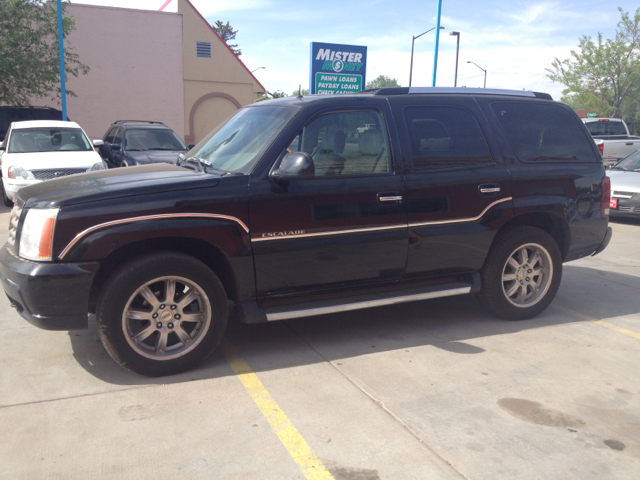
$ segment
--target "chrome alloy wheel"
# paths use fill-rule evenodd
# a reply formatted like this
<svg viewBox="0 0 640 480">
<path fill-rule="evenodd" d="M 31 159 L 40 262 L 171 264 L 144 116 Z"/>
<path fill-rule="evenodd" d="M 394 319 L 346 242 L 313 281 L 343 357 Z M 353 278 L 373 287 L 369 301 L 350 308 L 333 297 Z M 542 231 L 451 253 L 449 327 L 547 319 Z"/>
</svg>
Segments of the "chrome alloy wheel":
<svg viewBox="0 0 640 480">
<path fill-rule="evenodd" d="M 508 301 L 516 307 L 525 308 L 536 304 L 544 297 L 550 287 L 553 273 L 553 264 L 549 252 L 540 245 L 531 243 L 520 246 L 508 258 L 503 268 L 502 281 L 503 291 Z"/>
<path fill-rule="evenodd" d="M 122 326 L 127 342 L 138 354 L 153 360 L 170 360 L 184 355 L 195 348 L 205 336 L 211 324 L 212 316 L 210 302 L 203 289 L 192 281 L 182 277 L 168 276 L 154 279 L 144 284 L 131 295 L 125 307 L 122 317 Z"/>
</svg>

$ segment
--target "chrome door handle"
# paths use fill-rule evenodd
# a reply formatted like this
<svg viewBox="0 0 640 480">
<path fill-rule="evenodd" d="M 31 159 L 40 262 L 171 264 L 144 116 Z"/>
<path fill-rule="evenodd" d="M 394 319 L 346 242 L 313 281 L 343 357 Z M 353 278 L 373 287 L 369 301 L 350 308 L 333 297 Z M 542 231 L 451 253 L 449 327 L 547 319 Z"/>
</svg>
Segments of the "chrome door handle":
<svg viewBox="0 0 640 480">
<path fill-rule="evenodd" d="M 480 189 L 480 193 L 486 194 L 491 193 L 498 193 L 501 191 L 500 187 L 490 187 L 488 188 L 482 188 Z"/>
<path fill-rule="evenodd" d="M 380 196 L 379 199 L 380 202 L 401 202 L 403 198 L 402 196 Z"/>
</svg>

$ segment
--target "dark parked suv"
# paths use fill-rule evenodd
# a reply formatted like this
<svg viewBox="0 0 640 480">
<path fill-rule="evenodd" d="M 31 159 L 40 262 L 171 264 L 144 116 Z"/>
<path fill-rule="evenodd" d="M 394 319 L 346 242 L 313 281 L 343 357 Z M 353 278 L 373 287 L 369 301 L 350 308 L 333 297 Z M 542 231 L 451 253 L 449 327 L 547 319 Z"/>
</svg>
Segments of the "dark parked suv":
<svg viewBox="0 0 640 480">
<path fill-rule="evenodd" d="M 63 330 L 87 328 L 88 314 L 95 312 L 103 345 L 118 363 L 141 374 L 160 375 L 186 370 L 209 354 L 222 338 L 230 308 L 245 323 L 282 320 L 474 292 L 492 313 L 510 320 L 532 318 L 552 302 L 562 277 L 562 263 L 601 252 L 612 236 L 608 224 L 610 189 L 601 158 L 585 126 L 570 108 L 541 93 L 481 89 L 387 88 L 350 95 L 291 97 L 244 107 L 199 143 L 179 165 L 160 164 L 70 176 L 21 189 L 11 216 L 10 239 L 0 253 L 0 275 L 11 304 L 30 322 L 43 328 Z"/>
<path fill-rule="evenodd" d="M 190 150 L 175 132 L 161 122 L 130 120 L 119 120 L 110 126 L 103 138 L 104 144 L 100 150 L 100 154 L 110 167 L 122 167 L 148 164 L 153 163 L 176 163 L 179 154 Z"/>
</svg>

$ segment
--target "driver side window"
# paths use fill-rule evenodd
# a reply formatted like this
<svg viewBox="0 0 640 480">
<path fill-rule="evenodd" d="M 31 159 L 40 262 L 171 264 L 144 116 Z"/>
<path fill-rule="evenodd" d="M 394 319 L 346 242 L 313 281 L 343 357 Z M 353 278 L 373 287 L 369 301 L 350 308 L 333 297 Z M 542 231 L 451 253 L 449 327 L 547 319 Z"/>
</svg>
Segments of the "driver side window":
<svg viewBox="0 0 640 480">
<path fill-rule="evenodd" d="M 348 112 L 333 113 L 320 116 L 307 125 L 289 146 L 288 151 L 303 151 L 311 154 L 315 165 L 315 176 L 357 175 L 368 174 L 387 174 L 392 172 L 392 168 L 390 152 L 386 129 L 382 115 L 374 111 L 352 111 Z"/>
</svg>

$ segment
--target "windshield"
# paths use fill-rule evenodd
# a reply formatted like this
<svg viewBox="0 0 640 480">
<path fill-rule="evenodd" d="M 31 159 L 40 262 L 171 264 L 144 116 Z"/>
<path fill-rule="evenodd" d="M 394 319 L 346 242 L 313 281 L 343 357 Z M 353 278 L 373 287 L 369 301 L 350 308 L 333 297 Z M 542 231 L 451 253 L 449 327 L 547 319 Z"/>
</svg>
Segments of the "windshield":
<svg viewBox="0 0 640 480">
<path fill-rule="evenodd" d="M 125 143 L 124 147 L 126 151 L 170 150 L 168 151 L 187 150 L 185 143 L 171 129 L 147 128 L 131 128 L 126 130 L 124 138 Z"/>
<path fill-rule="evenodd" d="M 40 127 L 42 128 L 13 129 L 8 147 L 8 153 L 50 152 L 55 151 L 89 151 L 94 149 L 82 130 L 77 128 Z"/>
<path fill-rule="evenodd" d="M 637 151 L 622 160 L 610 169 L 621 170 L 635 171 L 640 170 L 640 151 Z"/>
<path fill-rule="evenodd" d="M 298 110 L 289 108 L 272 106 L 274 107 L 253 107 L 241 109 L 212 132 L 203 140 L 191 150 L 190 155 L 210 162 L 213 169 L 234 172 L 248 173 L 265 149 L 282 129 L 286 123 Z"/>
<path fill-rule="evenodd" d="M 592 136 L 607 135 L 627 135 L 627 132 L 623 123 L 619 121 L 599 120 L 600 121 L 586 122 L 587 129 L 588 129 Z"/>
</svg>

